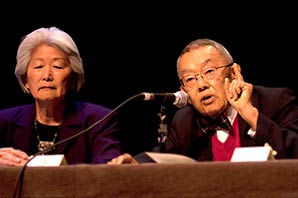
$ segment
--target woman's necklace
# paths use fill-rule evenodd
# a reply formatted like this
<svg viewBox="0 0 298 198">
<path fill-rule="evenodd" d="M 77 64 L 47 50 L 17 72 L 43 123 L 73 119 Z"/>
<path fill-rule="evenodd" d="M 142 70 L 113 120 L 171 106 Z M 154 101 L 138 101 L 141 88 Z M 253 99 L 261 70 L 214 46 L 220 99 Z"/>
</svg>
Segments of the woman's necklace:
<svg viewBox="0 0 298 198">
<path fill-rule="evenodd" d="M 52 150 L 54 149 L 54 144 L 56 140 L 58 133 L 60 130 L 61 124 L 57 126 L 55 126 L 45 125 L 40 123 L 35 119 L 34 123 L 34 127 L 36 134 L 38 142 L 38 150 L 41 152 L 47 153 Z"/>
</svg>

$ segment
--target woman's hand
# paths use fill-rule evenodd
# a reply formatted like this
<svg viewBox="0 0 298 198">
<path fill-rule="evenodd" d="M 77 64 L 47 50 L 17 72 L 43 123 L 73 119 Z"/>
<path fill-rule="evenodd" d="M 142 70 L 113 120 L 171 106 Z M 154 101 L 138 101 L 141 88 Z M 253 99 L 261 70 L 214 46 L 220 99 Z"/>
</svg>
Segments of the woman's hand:
<svg viewBox="0 0 298 198">
<path fill-rule="evenodd" d="M 20 150 L 12 148 L 13 147 L 3 147 L 5 148 L 0 148 L 0 165 L 15 166 L 22 166 L 29 160 L 29 156 L 24 152 Z"/>
</svg>

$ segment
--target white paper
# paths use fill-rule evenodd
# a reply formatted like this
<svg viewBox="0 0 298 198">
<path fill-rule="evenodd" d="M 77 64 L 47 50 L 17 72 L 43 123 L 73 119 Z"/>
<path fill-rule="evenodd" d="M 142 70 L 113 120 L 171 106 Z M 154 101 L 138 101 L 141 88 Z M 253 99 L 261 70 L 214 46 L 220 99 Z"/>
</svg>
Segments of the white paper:
<svg viewBox="0 0 298 198">
<path fill-rule="evenodd" d="M 272 159 L 271 152 L 271 148 L 266 146 L 262 146 L 258 147 L 239 147 L 235 148 L 234 152 L 231 159 L 231 162 L 237 162 L 254 161 L 265 161 L 269 159 Z"/>
<path fill-rule="evenodd" d="M 151 158 L 157 163 L 190 163 L 197 163 L 197 161 L 189 157 L 183 155 L 168 153 L 160 153 L 150 152 L 146 152 L 147 155 Z"/>
<path fill-rule="evenodd" d="M 33 158 L 27 165 L 28 166 L 56 166 L 65 165 L 67 164 L 63 154 L 55 154 L 49 155 L 49 154 L 47 155 L 38 155 Z"/>
</svg>

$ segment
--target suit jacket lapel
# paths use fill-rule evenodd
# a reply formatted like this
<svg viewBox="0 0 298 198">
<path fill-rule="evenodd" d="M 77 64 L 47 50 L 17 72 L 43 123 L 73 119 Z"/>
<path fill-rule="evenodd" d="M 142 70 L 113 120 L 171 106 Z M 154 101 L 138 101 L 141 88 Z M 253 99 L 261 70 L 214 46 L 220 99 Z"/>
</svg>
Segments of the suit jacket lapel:
<svg viewBox="0 0 298 198">
<path fill-rule="evenodd" d="M 60 131 L 60 134 L 58 135 L 57 142 L 59 145 L 56 146 L 56 151 L 59 153 L 64 153 L 64 152 L 67 148 L 67 146 L 73 144 L 74 141 L 77 141 L 78 138 L 73 138 L 71 137 L 79 133 L 84 129 L 84 124 L 83 126 L 82 120 L 84 120 L 80 112 L 77 108 L 74 108 L 73 111 L 77 111 L 76 112 L 72 112 L 72 114 L 66 114 L 62 123 Z M 62 141 L 61 142 L 61 143 L 58 142 Z"/>
<path fill-rule="evenodd" d="M 32 146 L 32 142 L 36 141 L 33 136 L 34 133 L 32 133 L 33 129 L 33 122 L 35 115 L 35 110 L 34 105 L 30 106 L 29 106 L 21 113 L 25 115 L 20 116 L 20 120 L 18 115 L 14 118 L 12 126 L 15 130 L 15 135 L 13 136 L 13 140 L 15 143 L 15 147 L 24 151 L 28 153 L 32 153 L 34 151 L 31 151 Z M 37 147 L 36 150 L 37 152 Z"/>
<path fill-rule="evenodd" d="M 240 136 L 241 146 L 244 146 L 255 145 L 255 142 L 247 133 L 250 128 L 250 127 L 238 113 L 238 116 L 239 130 Z M 257 103 L 258 98 L 256 96 L 253 91 L 251 99 L 253 106 L 254 106 L 259 109 Z"/>
</svg>

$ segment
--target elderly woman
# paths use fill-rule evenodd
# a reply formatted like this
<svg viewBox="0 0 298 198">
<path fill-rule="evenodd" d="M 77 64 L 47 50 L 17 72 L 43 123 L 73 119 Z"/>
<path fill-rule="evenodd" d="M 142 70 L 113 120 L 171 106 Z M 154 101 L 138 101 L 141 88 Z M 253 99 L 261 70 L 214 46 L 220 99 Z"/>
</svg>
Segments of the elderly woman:
<svg viewBox="0 0 298 198">
<path fill-rule="evenodd" d="M 38 29 L 25 36 L 20 45 L 17 52 L 15 74 L 23 91 L 27 94 L 31 94 L 34 99 L 32 104 L 23 105 L 6 109 L 0 111 L 0 165 L 5 165 L 14 166 L 26 164 L 30 156 L 37 153 L 60 154 L 64 154 L 66 160 L 68 164 L 97 164 L 104 163 L 121 154 L 120 144 L 117 135 L 119 132 L 118 114 L 105 107 L 85 102 L 81 102 L 75 101 L 75 95 L 81 88 L 84 83 L 84 71 L 81 57 L 76 45 L 71 37 L 65 32 L 55 27 Z M 64 141 L 60 144 L 54 144 L 60 141 Z M 77 137 L 70 138 L 80 133 Z"/>
</svg>

